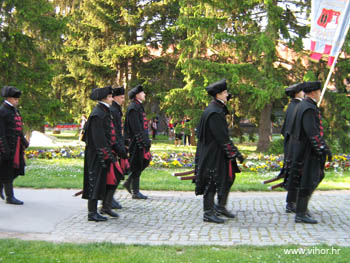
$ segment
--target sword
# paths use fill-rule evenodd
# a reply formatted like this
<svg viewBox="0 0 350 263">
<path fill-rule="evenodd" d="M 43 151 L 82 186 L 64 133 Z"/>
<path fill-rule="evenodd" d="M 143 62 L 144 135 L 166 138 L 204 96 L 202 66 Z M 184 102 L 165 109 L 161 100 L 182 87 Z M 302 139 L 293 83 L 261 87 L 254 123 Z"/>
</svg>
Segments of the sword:
<svg viewBox="0 0 350 263">
<path fill-rule="evenodd" d="M 195 173 L 195 170 L 191 170 L 191 171 L 182 172 L 178 173 L 173 173 L 172 176 L 182 176 L 189 175 Z"/>
<path fill-rule="evenodd" d="M 269 190 L 272 190 L 279 187 L 283 187 L 283 182 L 280 183 L 269 187 Z"/>
<path fill-rule="evenodd" d="M 271 179 L 263 181 L 262 184 L 266 184 L 277 181 L 280 179 L 282 179 L 286 176 L 284 174 L 280 176 L 279 175 Z"/>
<path fill-rule="evenodd" d="M 79 190 L 81 191 L 75 193 L 75 194 L 72 195 L 75 197 L 76 197 L 82 194 L 83 192 L 83 190 Z"/>
<path fill-rule="evenodd" d="M 285 178 L 285 168 L 283 167 L 280 172 L 276 177 L 263 181 L 262 184 L 266 184 L 277 181 L 280 179 Z"/>
<path fill-rule="evenodd" d="M 196 178 L 196 176 L 186 176 L 182 177 L 178 177 L 179 180 L 192 180 Z"/>
</svg>

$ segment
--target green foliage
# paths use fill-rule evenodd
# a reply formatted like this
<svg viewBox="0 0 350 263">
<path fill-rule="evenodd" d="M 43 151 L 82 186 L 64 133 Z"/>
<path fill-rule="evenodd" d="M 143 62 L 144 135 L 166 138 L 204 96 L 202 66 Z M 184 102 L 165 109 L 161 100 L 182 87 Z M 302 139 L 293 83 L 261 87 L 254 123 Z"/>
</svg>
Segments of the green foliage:
<svg viewBox="0 0 350 263">
<path fill-rule="evenodd" d="M 234 104 L 228 106 L 234 109 L 235 114 L 258 122 L 266 107 L 281 99 L 284 94 L 284 87 L 288 85 L 295 71 L 299 69 L 300 65 L 296 66 L 280 57 L 277 50 L 280 40 L 286 45 L 301 50 L 302 39 L 306 33 L 306 27 L 298 24 L 295 13 L 276 0 L 266 1 L 190 1 L 185 0 L 180 1 L 181 11 L 176 27 L 187 31 L 187 38 L 178 43 L 181 53 L 178 64 L 185 76 L 186 85 L 172 94 L 171 91 L 166 98 L 164 107 L 172 110 L 176 108 L 183 111 L 183 104 L 192 109 L 203 109 L 209 100 L 204 90 L 205 86 L 222 78 L 226 78 L 229 85 L 229 89 L 235 96 Z M 198 121 L 201 111 L 189 111 L 190 118 Z M 301 11 L 305 8 L 305 4 L 301 1 L 293 1 Z M 259 138 L 267 138 L 269 134 L 260 134 Z M 281 62 L 289 65 L 291 69 L 284 67 Z M 267 122 L 259 125 L 270 126 Z M 181 97 L 181 100 L 176 100 L 176 96 Z M 291 31 L 298 32 L 290 35 Z"/>
<path fill-rule="evenodd" d="M 269 154 L 283 154 L 284 148 L 284 140 L 282 138 L 278 138 L 280 139 L 273 140 L 269 147 L 269 148 L 267 152 Z"/>
<path fill-rule="evenodd" d="M 304 81 L 306 82 L 311 81 L 317 81 L 317 79 L 314 73 L 315 72 L 309 71 L 304 75 L 303 80 Z"/>
<path fill-rule="evenodd" d="M 45 122 L 52 124 L 79 119 L 82 114 L 89 114 L 95 103 L 88 99 L 93 88 L 109 85 L 119 86 L 124 85 L 127 90 L 140 83 L 144 85 L 147 95 L 146 112 L 151 112 L 152 116 L 165 114 L 181 120 L 186 114 L 191 119 L 190 128 L 196 127 L 203 110 L 212 98 L 207 95 L 204 86 L 223 78 L 227 79 L 229 91 L 235 96 L 228 106 L 237 120 L 248 119 L 260 128 L 259 140 L 269 137 L 270 118 L 263 118 L 264 112 L 269 112 L 269 107 L 282 107 L 285 87 L 300 81 L 325 81 L 328 71 L 325 61 L 318 63 L 309 62 L 305 67 L 304 58 L 308 54 L 303 49 L 303 41 L 310 28 L 300 23 L 297 16 L 310 13 L 310 1 L 251 0 L 212 1 L 200 0 L 134 1 L 86 0 L 82 1 L 64 0 L 3 0 L 0 7 L 0 71 L 0 85 L 15 85 L 24 92 L 20 105 L 27 129 L 39 129 Z M 344 79 L 350 77 L 350 60 L 340 57 L 331 82 L 338 90 L 337 94 L 327 92 L 322 107 L 327 139 L 333 148 L 346 152 L 350 149 L 349 116 L 350 109 Z M 346 54 L 350 53 L 350 35 L 342 47 Z M 287 59 L 281 53 L 286 47 L 295 52 Z M 265 144 L 258 150 L 266 151 L 269 141 Z M 236 131 L 240 127 L 235 123 Z"/>
<path fill-rule="evenodd" d="M 325 106 L 323 109 L 323 117 L 325 117 L 323 124 L 325 130 L 325 134 L 328 143 L 330 147 L 333 151 L 348 153 L 350 148 L 350 136 L 349 132 L 350 128 L 350 112 L 349 97 L 344 96 L 344 94 L 332 93 L 327 93 L 326 96 Z"/>
<path fill-rule="evenodd" d="M 42 126 L 45 122 L 53 122 L 67 118 L 70 116 L 59 110 L 63 104 L 53 95 L 51 83 L 52 79 L 56 73 L 55 66 L 56 61 L 52 58 L 53 53 L 59 49 L 60 38 L 64 28 L 64 21 L 57 16 L 51 2 L 46 0 L 22 0 L 10 1 L 6 0 L 1 2 L 0 11 L 0 21 L 1 25 L 0 36 L 0 68 L 1 72 L 0 81 L 0 85 L 13 85 L 23 91 L 20 104 L 26 127 L 30 129 L 37 129 Z"/>
<path fill-rule="evenodd" d="M 174 33 L 170 31 L 171 25 L 175 23 L 179 10 L 178 1 L 107 1 L 99 1 L 85 0 L 70 13 L 66 15 L 68 19 L 66 39 L 64 46 L 64 51 L 60 56 L 62 63 L 61 73 L 55 78 L 54 85 L 57 92 L 69 96 L 61 97 L 71 105 L 70 110 L 75 118 L 79 118 L 82 113 L 88 114 L 95 103 L 88 100 L 89 94 L 93 88 L 109 85 L 119 86 L 124 84 L 126 91 L 138 84 L 143 84 L 147 94 L 148 105 L 146 111 L 160 111 L 152 105 L 158 105 L 165 92 L 171 89 L 182 85 L 182 76 L 179 70 L 175 70 L 176 58 L 172 52 L 168 53 L 168 49 L 174 50 L 174 44 L 181 35 L 181 31 Z M 155 49 L 163 55 L 163 57 L 156 56 L 152 53 Z"/>
</svg>

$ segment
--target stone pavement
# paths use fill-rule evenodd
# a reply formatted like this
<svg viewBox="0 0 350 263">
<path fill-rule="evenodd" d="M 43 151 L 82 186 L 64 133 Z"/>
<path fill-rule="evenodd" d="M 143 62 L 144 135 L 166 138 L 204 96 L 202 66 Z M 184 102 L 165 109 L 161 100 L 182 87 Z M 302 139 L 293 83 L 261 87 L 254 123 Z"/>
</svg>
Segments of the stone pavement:
<svg viewBox="0 0 350 263">
<path fill-rule="evenodd" d="M 15 189 L 17 197 L 25 201 L 24 206 L 12 206 L 0 201 L 0 238 L 18 238 L 28 240 L 45 240 L 49 241 L 82 243 L 91 242 L 106 242 L 130 244 L 169 245 L 279 245 L 288 244 L 311 245 L 322 244 L 346 246 L 350 246 L 350 191 L 316 191 L 311 200 L 309 208 L 314 217 L 320 222 L 316 225 L 300 224 L 294 224 L 294 214 L 286 214 L 284 210 L 285 201 L 285 192 L 231 192 L 227 207 L 236 213 L 237 218 L 228 220 L 223 224 L 206 223 L 202 221 L 202 196 L 197 197 L 191 192 L 142 191 L 149 196 L 149 200 L 134 200 L 124 191 L 118 191 L 116 198 L 120 201 L 124 208 L 118 211 L 120 218 L 97 223 L 87 221 L 86 201 L 71 195 L 77 190 L 54 190 Z"/>
</svg>

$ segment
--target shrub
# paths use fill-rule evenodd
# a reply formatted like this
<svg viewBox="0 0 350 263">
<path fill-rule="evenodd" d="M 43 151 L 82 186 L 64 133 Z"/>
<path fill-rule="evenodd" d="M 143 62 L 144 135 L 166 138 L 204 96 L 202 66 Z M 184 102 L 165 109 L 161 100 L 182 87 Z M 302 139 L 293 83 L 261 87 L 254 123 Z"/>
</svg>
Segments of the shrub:
<svg viewBox="0 0 350 263">
<path fill-rule="evenodd" d="M 267 152 L 269 154 L 283 154 L 284 144 L 284 140 L 281 138 L 277 139 L 276 139 L 272 141 L 269 148 Z"/>
</svg>

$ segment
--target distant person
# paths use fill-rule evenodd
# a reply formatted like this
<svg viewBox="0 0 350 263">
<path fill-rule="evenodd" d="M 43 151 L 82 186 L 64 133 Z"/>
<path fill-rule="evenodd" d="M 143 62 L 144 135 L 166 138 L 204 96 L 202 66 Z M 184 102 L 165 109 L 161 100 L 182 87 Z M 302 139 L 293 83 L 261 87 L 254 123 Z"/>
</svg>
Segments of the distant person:
<svg viewBox="0 0 350 263">
<path fill-rule="evenodd" d="M 154 117 L 152 120 L 151 126 L 152 132 L 152 139 L 155 140 L 156 138 L 158 127 L 158 117 Z"/>
<path fill-rule="evenodd" d="M 191 145 L 191 141 L 190 143 L 191 137 L 191 131 L 189 125 L 190 119 L 186 116 L 185 116 L 182 122 L 183 132 L 183 144 L 184 146 Z"/>
<path fill-rule="evenodd" d="M 21 91 L 14 87 L 5 85 L 1 91 L 1 96 L 5 98 L 5 100 L 0 108 L 0 198 L 5 199 L 3 188 L 5 191 L 6 199 L 6 203 L 16 205 L 23 205 L 23 201 L 19 200 L 14 196 L 13 181 L 20 175 L 24 175 L 25 171 L 25 166 L 24 151 L 29 145 L 28 141 L 25 139 L 23 131 L 23 123 L 22 118 L 17 108 L 21 94 Z"/>
<path fill-rule="evenodd" d="M 87 119 L 85 115 L 82 115 L 79 127 L 79 141 L 81 141 L 83 136 L 85 126 Z"/>
<path fill-rule="evenodd" d="M 170 117 L 168 119 L 168 130 L 169 140 L 175 139 L 174 138 L 175 135 L 174 130 L 174 126 L 173 119 L 174 118 Z"/>
<path fill-rule="evenodd" d="M 183 136 L 183 128 L 181 122 L 175 122 L 174 125 L 175 137 L 174 144 L 176 147 L 180 147 L 181 145 L 182 140 Z"/>
</svg>

